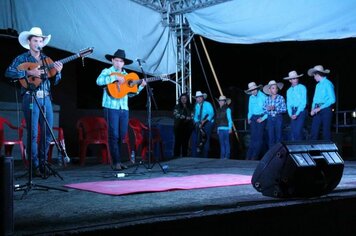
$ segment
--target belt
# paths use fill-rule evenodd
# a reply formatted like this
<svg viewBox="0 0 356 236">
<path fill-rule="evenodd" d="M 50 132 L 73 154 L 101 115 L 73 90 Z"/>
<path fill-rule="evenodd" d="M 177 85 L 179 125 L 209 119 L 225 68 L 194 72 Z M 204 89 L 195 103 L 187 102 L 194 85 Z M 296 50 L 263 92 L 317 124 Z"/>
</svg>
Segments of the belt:
<svg viewBox="0 0 356 236">
<path fill-rule="evenodd" d="M 43 98 L 47 96 L 49 96 L 49 92 L 41 90 L 36 90 L 38 91 L 34 91 L 36 98 Z M 31 92 L 29 91 L 27 91 L 26 94 L 31 94 Z"/>
</svg>

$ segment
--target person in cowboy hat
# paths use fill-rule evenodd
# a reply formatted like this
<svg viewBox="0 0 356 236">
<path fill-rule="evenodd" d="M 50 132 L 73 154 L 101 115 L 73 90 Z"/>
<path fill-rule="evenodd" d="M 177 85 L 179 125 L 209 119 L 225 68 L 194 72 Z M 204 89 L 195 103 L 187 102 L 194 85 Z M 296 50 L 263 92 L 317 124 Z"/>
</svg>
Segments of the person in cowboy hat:
<svg viewBox="0 0 356 236">
<path fill-rule="evenodd" d="M 263 105 L 267 97 L 264 93 L 260 91 L 263 86 L 262 85 L 258 85 L 254 82 L 248 83 L 248 89 L 244 92 L 249 95 L 250 95 L 249 99 L 248 108 L 247 120 L 250 127 L 250 144 L 247 151 L 246 156 L 246 160 L 256 160 L 260 159 L 261 152 L 263 148 L 264 144 L 263 140 L 265 127 L 266 122 L 265 121 L 267 118 L 267 114 L 264 114 Z"/>
<path fill-rule="evenodd" d="M 211 103 L 205 100 L 207 98 L 207 94 L 200 91 L 196 91 L 194 98 L 196 99 L 196 103 L 194 107 L 194 119 L 195 128 L 192 135 L 192 157 L 207 157 L 209 149 L 210 143 L 210 139 L 212 131 L 214 119 L 214 111 L 213 107 Z"/>
<path fill-rule="evenodd" d="M 330 70 L 325 68 L 321 65 L 317 65 L 312 68 L 308 70 L 308 75 L 313 77 L 317 83 L 314 94 L 312 105 L 312 109 L 309 115 L 313 116 L 312 122 L 311 133 L 311 140 L 318 140 L 320 128 L 322 127 L 322 140 L 331 140 L 332 111 L 332 106 L 335 102 L 335 95 L 334 86 L 327 76 L 330 72 Z"/>
<path fill-rule="evenodd" d="M 53 113 L 51 97 L 51 81 L 47 79 L 48 76 L 43 68 L 39 65 L 50 59 L 41 51 L 50 41 L 52 35 L 44 35 L 40 27 L 33 27 L 28 31 L 24 31 L 19 34 L 18 39 L 21 46 L 28 50 L 15 58 L 7 69 L 6 68 L 5 76 L 12 80 L 18 80 L 23 85 L 21 91 L 23 102 L 23 110 L 27 127 L 31 127 L 32 137 L 33 138 L 27 137 L 27 145 L 32 152 L 27 154 L 32 160 L 32 165 L 34 176 L 40 176 L 45 172 L 47 156 L 49 145 L 52 140 L 51 131 L 53 124 Z M 63 67 L 62 63 L 57 61 L 52 64 L 56 71 L 53 82 L 56 86 L 61 79 L 61 71 Z M 36 105 L 31 106 L 33 95 L 38 101 L 44 108 L 46 121 L 47 119 L 49 126 L 48 128 L 45 124 L 45 120 L 41 118 L 40 108 Z M 44 132 L 40 132 L 41 136 L 39 142 L 40 146 L 37 148 L 38 127 L 43 127 L 47 130 Z M 38 64 L 38 66 L 32 67 L 25 66 L 24 70 L 24 63 L 33 63 L 34 65 Z M 27 132 L 28 136 L 31 132 Z"/>
<path fill-rule="evenodd" d="M 232 128 L 233 124 L 231 110 L 229 107 L 230 102 L 231 104 L 231 99 L 227 98 L 223 95 L 221 95 L 218 100 L 219 103 L 219 107 L 216 112 L 215 121 L 217 129 L 217 133 L 219 138 L 220 150 L 220 158 L 223 159 L 229 159 L 230 157 L 230 136 L 229 136 L 232 132 Z"/>
<path fill-rule="evenodd" d="M 108 123 L 109 145 L 110 153 L 112 160 L 113 170 L 120 170 L 128 167 L 121 163 L 121 144 L 128 130 L 129 113 L 128 98 L 139 94 L 146 85 L 146 81 L 142 79 L 142 82 L 139 86 L 137 93 L 133 93 L 127 94 L 120 98 L 115 97 L 110 95 L 106 86 L 103 90 L 102 105 L 104 109 L 104 115 Z M 113 54 L 106 54 L 104 58 L 111 62 L 112 66 L 108 68 L 103 69 L 96 81 L 97 85 L 102 87 L 114 83 L 118 84 L 117 85 L 120 91 L 120 86 L 126 82 L 125 77 L 128 73 L 124 70 L 124 66 L 132 63 L 133 61 L 126 58 L 125 50 L 119 49 Z"/>
<path fill-rule="evenodd" d="M 291 129 L 291 141 L 298 140 L 304 140 L 303 134 L 303 130 L 305 121 L 307 114 L 306 106 L 307 102 L 307 90 L 304 85 L 299 83 L 299 78 L 303 76 L 303 74 L 298 75 L 296 71 L 293 70 L 288 73 L 288 76 L 283 78 L 285 80 L 289 80 L 291 87 L 287 91 L 286 97 L 287 103 L 287 111 L 291 121 L 290 125 Z"/>
<path fill-rule="evenodd" d="M 263 87 L 263 91 L 268 95 L 269 95 L 265 101 L 264 106 L 264 110 L 268 115 L 267 121 L 268 139 L 268 147 L 271 148 L 275 144 L 282 140 L 283 116 L 282 116 L 286 111 L 286 105 L 284 97 L 278 94 L 278 91 L 283 88 L 283 83 L 279 82 L 278 83 L 274 80 L 270 80 L 268 84 Z"/>
<path fill-rule="evenodd" d="M 190 101 L 187 93 L 184 93 L 179 96 L 178 102 L 175 106 L 173 111 L 174 123 L 174 157 L 181 157 L 179 156 L 188 157 L 188 150 L 189 142 L 193 129 L 193 119 L 194 113 L 193 106 Z"/>
</svg>

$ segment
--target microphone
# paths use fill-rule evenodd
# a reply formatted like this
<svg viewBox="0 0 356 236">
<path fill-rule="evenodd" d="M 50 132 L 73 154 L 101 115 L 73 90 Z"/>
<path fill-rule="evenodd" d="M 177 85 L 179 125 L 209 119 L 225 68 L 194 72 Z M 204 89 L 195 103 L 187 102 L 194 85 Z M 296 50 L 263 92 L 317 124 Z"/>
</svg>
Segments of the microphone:
<svg viewBox="0 0 356 236">
<path fill-rule="evenodd" d="M 70 158 L 67 156 L 64 157 L 64 162 L 66 163 L 70 163 L 71 159 L 70 161 Z"/>
<path fill-rule="evenodd" d="M 142 59 L 137 58 L 136 60 L 139 64 L 143 64 L 147 62 L 146 61 Z"/>
<path fill-rule="evenodd" d="M 42 51 L 42 47 L 41 46 L 37 46 L 36 49 L 40 51 Z"/>
</svg>

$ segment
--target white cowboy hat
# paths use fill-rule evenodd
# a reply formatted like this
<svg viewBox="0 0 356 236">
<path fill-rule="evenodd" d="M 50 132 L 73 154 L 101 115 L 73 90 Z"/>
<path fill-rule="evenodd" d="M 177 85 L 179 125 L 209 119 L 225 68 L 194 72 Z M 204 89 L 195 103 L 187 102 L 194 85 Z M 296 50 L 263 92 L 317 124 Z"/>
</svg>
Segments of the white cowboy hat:
<svg viewBox="0 0 356 236">
<path fill-rule="evenodd" d="M 207 94 L 205 93 L 200 92 L 202 91 L 197 91 L 195 96 L 193 96 L 193 98 L 200 97 L 204 97 L 205 100 L 207 98 Z"/>
<path fill-rule="evenodd" d="M 231 102 L 231 99 L 230 98 L 226 98 L 226 96 L 222 95 L 219 97 L 220 98 L 215 100 L 220 101 L 226 101 L 226 102 L 228 106 Z"/>
<path fill-rule="evenodd" d="M 21 46 L 27 49 L 30 49 L 29 44 L 28 38 L 32 35 L 38 37 L 42 37 L 43 39 L 43 45 L 42 47 L 46 46 L 49 42 L 51 38 L 51 35 L 46 36 L 44 35 L 43 34 L 41 28 L 37 27 L 32 27 L 30 31 L 24 31 L 20 33 L 18 39 Z"/>
<path fill-rule="evenodd" d="M 252 91 L 257 89 L 261 89 L 262 87 L 262 85 L 258 85 L 258 87 L 255 82 L 250 82 L 248 85 L 248 89 L 246 90 L 245 91 L 246 94 L 251 94 Z"/>
<path fill-rule="evenodd" d="M 308 70 L 308 74 L 309 76 L 313 76 L 315 72 L 320 72 L 326 74 L 330 73 L 330 70 L 328 69 L 324 69 L 322 65 L 317 65 L 312 68 Z"/>
<path fill-rule="evenodd" d="M 273 85 L 277 85 L 278 89 L 281 90 L 283 88 L 284 84 L 280 82 L 277 83 L 275 80 L 271 80 L 270 82 L 269 80 L 269 83 L 263 87 L 263 92 L 269 95 L 270 95 L 270 93 L 269 88 Z"/>
<path fill-rule="evenodd" d="M 294 78 L 298 78 L 304 75 L 302 74 L 298 75 L 296 71 L 291 71 L 288 73 L 288 77 L 284 77 L 283 79 L 285 80 L 289 80 Z"/>
</svg>

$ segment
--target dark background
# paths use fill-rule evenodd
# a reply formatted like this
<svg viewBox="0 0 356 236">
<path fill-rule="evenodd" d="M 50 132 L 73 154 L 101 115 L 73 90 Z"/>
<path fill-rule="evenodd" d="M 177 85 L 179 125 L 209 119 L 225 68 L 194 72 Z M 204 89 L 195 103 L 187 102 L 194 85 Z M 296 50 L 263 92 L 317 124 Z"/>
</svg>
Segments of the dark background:
<svg viewBox="0 0 356 236">
<path fill-rule="evenodd" d="M 300 80 L 308 89 L 308 103 L 311 104 L 316 82 L 312 77 L 307 76 L 307 70 L 319 64 L 331 70 L 329 78 L 334 84 L 337 98 L 336 110 L 356 110 L 354 73 L 356 62 L 356 38 L 336 40 L 323 40 L 303 42 L 292 42 L 266 43 L 246 45 L 220 43 L 205 39 L 204 41 L 217 77 L 219 85 L 226 96 L 232 98 L 233 119 L 245 119 L 247 114 L 248 96 L 244 92 L 249 82 L 254 81 L 258 84 L 267 84 L 271 79 L 280 82 L 284 82 L 285 86 L 280 93 L 284 96 L 289 86 L 289 81 L 282 80 L 292 69 L 304 75 Z M 81 60 L 77 59 L 64 65 L 61 83 L 52 90 L 54 103 L 60 106 L 60 112 L 59 125 L 64 128 L 69 155 L 75 156 L 77 151 L 75 126 L 78 119 L 85 115 L 102 115 L 101 101 L 102 97 L 102 88 L 96 85 L 96 79 L 102 70 L 110 66 L 110 64 L 86 58 L 84 68 Z M 194 36 L 192 43 L 192 84 L 193 96 L 197 90 L 208 93 L 208 100 L 217 106 L 215 98 L 220 97 L 218 87 L 198 36 Z M 21 101 L 18 93 L 20 86 L 16 83 L 9 82 L 4 76 L 5 70 L 15 57 L 26 50 L 19 45 L 16 35 L 12 37 L 1 35 L 0 40 L 0 102 L 12 102 Z M 152 106 L 153 116 L 172 116 L 172 110 L 175 104 L 175 84 L 168 82 L 150 82 L 154 94 Z M 147 115 L 146 109 L 147 95 L 145 89 L 141 94 L 130 99 L 129 104 L 131 111 L 131 116 L 141 116 L 144 120 Z M 43 51 L 54 60 L 62 59 L 74 54 L 47 46 Z M 244 128 L 238 123 L 238 129 Z"/>
</svg>

